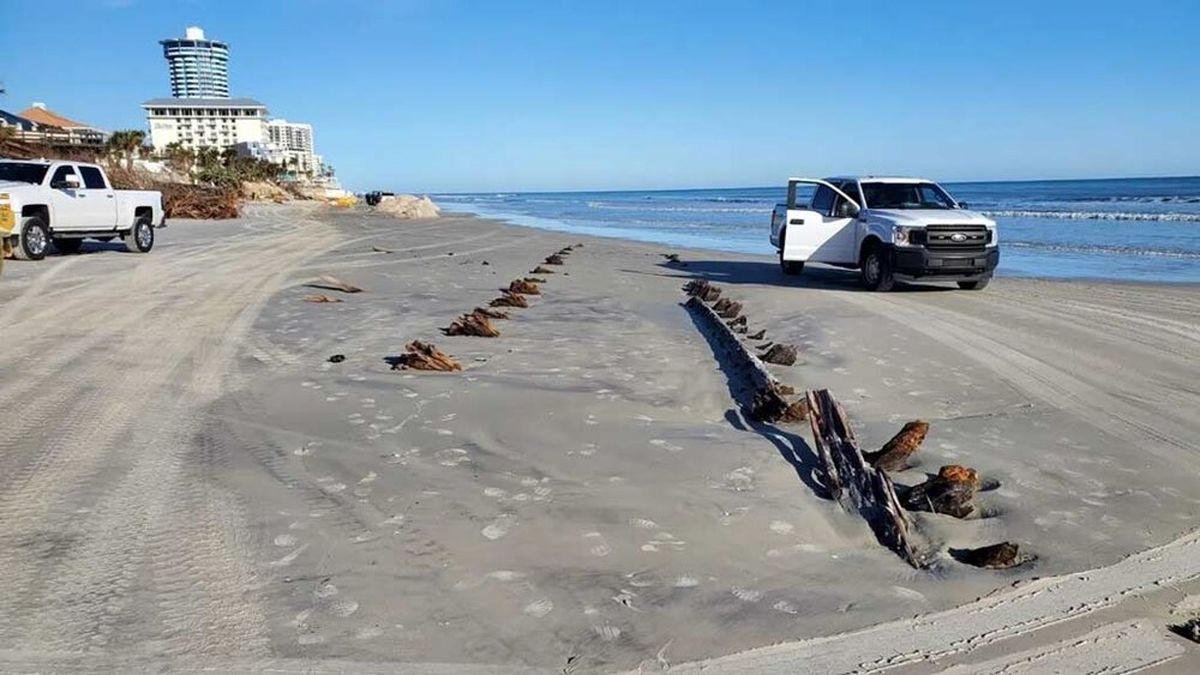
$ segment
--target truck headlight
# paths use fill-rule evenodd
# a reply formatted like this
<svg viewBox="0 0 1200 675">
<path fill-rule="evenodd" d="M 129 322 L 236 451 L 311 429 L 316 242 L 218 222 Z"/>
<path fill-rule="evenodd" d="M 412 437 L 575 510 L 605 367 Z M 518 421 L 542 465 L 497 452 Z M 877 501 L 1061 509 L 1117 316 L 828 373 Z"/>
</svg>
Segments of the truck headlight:
<svg viewBox="0 0 1200 675">
<path fill-rule="evenodd" d="M 893 226 L 893 241 L 895 245 L 902 246 L 920 245 L 917 242 L 917 234 L 922 228 L 902 226 Z"/>
</svg>

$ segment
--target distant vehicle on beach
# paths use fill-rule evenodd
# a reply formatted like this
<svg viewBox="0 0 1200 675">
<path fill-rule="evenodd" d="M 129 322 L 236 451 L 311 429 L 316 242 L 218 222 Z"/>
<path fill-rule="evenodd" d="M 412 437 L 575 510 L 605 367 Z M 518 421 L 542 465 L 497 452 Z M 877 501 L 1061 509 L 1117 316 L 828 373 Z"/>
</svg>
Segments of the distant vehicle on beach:
<svg viewBox="0 0 1200 675">
<path fill-rule="evenodd" d="M 385 197 L 390 197 L 394 196 L 394 193 L 381 191 L 373 191 L 365 194 L 364 199 L 365 203 L 369 206 L 377 206 L 383 201 Z"/>
<path fill-rule="evenodd" d="M 165 226 L 161 192 L 152 191 L 115 190 L 102 168 L 93 164 L 59 161 L 30 161 L 2 160 L 0 164 L 0 237 L 12 246 L 16 259 L 39 260 L 44 257 L 51 243 L 62 253 L 78 252 L 85 237 L 109 241 L 119 236 L 128 251 L 146 253 L 154 246 L 155 228 Z"/>
<path fill-rule="evenodd" d="M 955 281 L 961 289 L 980 290 L 987 286 L 999 261 L 996 221 L 969 210 L 934 182 L 921 178 L 873 177 L 797 178 L 788 179 L 787 204 L 776 204 L 772 214 L 770 241 L 777 248 L 783 273 L 799 275 L 807 261 L 860 270 L 863 285 L 869 290 L 888 291 L 897 280 Z M 808 185 L 816 187 L 808 201 L 801 192 Z"/>
</svg>

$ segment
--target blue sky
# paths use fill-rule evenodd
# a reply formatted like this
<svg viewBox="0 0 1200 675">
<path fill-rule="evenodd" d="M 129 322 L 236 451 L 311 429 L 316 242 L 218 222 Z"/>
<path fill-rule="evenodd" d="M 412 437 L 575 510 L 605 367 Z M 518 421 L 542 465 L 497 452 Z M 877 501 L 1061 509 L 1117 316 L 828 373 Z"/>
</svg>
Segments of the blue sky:
<svg viewBox="0 0 1200 675">
<path fill-rule="evenodd" d="M 385 3 L 356 0 L 236 1 L 67 0 L 49 3 L 2 0 L 0 77 L 9 89 L 0 106 L 17 112 L 33 101 L 105 128 L 144 128 L 141 101 L 170 93 L 159 41 L 198 23 L 211 37 L 231 43 L 232 94 L 261 99 L 276 117 L 313 123 L 318 147 L 349 187 L 435 192 L 775 185 L 789 174 L 912 173 L 948 180 L 1198 174 L 1200 165 L 1200 1 L 796 2 L 557 2 L 430 0 Z"/>
</svg>

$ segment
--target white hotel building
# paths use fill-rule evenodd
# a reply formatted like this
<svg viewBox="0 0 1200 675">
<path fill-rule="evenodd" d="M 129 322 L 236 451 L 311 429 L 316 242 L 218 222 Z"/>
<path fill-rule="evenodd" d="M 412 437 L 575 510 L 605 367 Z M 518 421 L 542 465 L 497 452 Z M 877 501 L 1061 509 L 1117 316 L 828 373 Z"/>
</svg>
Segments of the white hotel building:
<svg viewBox="0 0 1200 675">
<path fill-rule="evenodd" d="M 314 175 L 320 171 L 320 157 L 314 153 L 313 131 L 311 125 L 268 119 L 269 111 L 264 104 L 250 98 L 232 98 L 228 96 L 228 44 L 206 39 L 199 27 L 188 27 L 184 38 L 170 39 L 161 41 L 169 66 L 173 97 L 148 100 L 142 104 L 150 131 L 151 144 L 158 151 L 176 143 L 190 150 L 235 148 L 239 154 L 270 160 L 297 174 Z"/>
<path fill-rule="evenodd" d="M 280 118 L 267 122 L 267 138 L 269 148 L 278 153 L 279 159 L 272 159 L 301 174 L 314 175 L 320 170 L 319 161 L 314 151 L 313 132 L 311 124 L 297 123 L 290 123 Z"/>
<path fill-rule="evenodd" d="M 267 143 L 268 109 L 261 103 L 249 98 L 160 98 L 147 101 L 141 105 L 146 112 L 153 147 L 158 151 L 175 142 L 191 150 L 211 147 L 222 149 L 244 143 Z"/>
</svg>

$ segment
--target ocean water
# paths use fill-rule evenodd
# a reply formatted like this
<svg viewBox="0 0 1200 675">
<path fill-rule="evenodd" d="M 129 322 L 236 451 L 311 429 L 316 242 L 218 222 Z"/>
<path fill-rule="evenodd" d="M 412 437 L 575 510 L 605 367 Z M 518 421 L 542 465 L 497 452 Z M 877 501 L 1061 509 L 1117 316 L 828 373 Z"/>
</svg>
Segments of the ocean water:
<svg viewBox="0 0 1200 675">
<path fill-rule="evenodd" d="M 1088 180 L 949 183 L 943 185 L 957 199 L 994 218 L 1000 227 L 1001 259 L 998 275 L 1200 283 L 1200 177 Z M 757 188 L 582 192 L 473 194 L 441 194 L 432 197 L 447 210 L 469 212 L 540 228 L 698 248 L 773 255 L 774 251 L 768 241 L 770 213 L 775 203 L 785 201 L 785 185 Z"/>
</svg>

